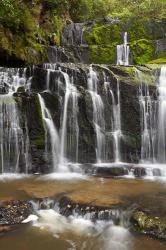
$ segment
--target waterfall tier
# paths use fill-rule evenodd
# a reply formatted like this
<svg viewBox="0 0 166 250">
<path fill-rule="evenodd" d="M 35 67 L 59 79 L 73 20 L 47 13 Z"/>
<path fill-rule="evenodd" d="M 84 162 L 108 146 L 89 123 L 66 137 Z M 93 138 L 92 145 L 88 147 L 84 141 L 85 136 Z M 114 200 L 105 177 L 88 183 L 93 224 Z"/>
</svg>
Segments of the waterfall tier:
<svg viewBox="0 0 166 250">
<path fill-rule="evenodd" d="M 126 75 L 127 71 L 120 70 L 117 66 L 70 64 L 60 63 L 62 64 L 47 64 L 35 66 L 25 69 L 7 69 L 1 68 L 1 89 L 3 89 L 0 96 L 1 120 L 0 126 L 1 138 L 1 172 L 40 172 L 47 173 L 51 171 L 57 171 L 61 172 L 74 171 L 73 166 L 78 163 L 82 164 L 91 163 L 103 164 L 123 162 L 134 163 L 142 162 L 145 163 L 165 163 L 165 127 L 164 123 L 165 119 L 165 104 L 164 88 L 165 80 L 165 66 L 161 67 L 161 72 L 142 68 L 129 68 L 135 72 L 135 78 L 130 79 L 130 75 Z"/>
<path fill-rule="evenodd" d="M 120 45 L 117 45 L 117 65 L 121 65 L 128 66 L 129 64 L 129 60 L 130 48 L 128 44 L 127 37 L 127 32 L 125 32 L 123 37 L 124 43 Z"/>
</svg>

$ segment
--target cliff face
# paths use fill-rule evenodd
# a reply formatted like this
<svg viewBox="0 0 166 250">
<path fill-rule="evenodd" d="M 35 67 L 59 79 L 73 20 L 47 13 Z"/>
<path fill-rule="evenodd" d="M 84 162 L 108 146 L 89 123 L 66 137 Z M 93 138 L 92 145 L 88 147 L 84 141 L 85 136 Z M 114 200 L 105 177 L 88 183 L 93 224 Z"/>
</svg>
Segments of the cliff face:
<svg viewBox="0 0 166 250">
<path fill-rule="evenodd" d="M 52 150 L 53 145 L 51 139 L 51 135 L 45 123 L 46 119 L 50 119 L 48 113 L 45 111 L 46 118 L 43 117 L 41 104 L 39 101 L 38 92 L 42 96 L 49 113 L 59 135 L 59 141 L 57 145 L 59 154 L 55 156 L 58 163 L 63 142 L 62 135 L 65 128 L 64 146 L 64 152 L 63 157 L 70 162 L 89 163 L 97 163 L 99 155 L 102 162 L 114 162 L 118 160 L 130 163 L 137 163 L 141 160 L 142 137 L 143 130 L 142 125 L 143 121 L 140 102 L 141 90 L 146 101 L 146 89 L 153 100 L 157 99 L 157 92 L 155 84 L 155 78 L 158 73 L 158 67 L 143 66 L 141 67 L 127 67 L 104 65 L 95 65 L 91 66 L 83 64 L 59 63 L 61 64 L 48 64 L 35 66 L 26 69 L 18 69 L 17 75 L 26 82 L 28 89 L 25 91 L 24 87 L 19 87 L 14 96 L 17 106 L 19 117 L 20 128 L 28 139 L 24 144 L 27 145 L 26 152 L 29 156 L 29 161 L 28 172 L 35 172 L 47 173 L 53 170 L 52 159 L 53 155 Z M 88 88 L 92 82 L 94 85 L 97 80 L 97 89 L 92 91 Z M 19 168 L 20 173 L 25 171 L 25 164 L 20 161 Z M 140 71 L 143 76 L 141 80 L 137 77 L 136 71 Z M 9 78 L 14 78 L 10 69 L 8 74 Z M 66 120 L 63 118 L 66 110 Z M 2 67 L 1 72 L 4 72 Z M 29 85 L 31 86 L 29 91 Z"/>
</svg>

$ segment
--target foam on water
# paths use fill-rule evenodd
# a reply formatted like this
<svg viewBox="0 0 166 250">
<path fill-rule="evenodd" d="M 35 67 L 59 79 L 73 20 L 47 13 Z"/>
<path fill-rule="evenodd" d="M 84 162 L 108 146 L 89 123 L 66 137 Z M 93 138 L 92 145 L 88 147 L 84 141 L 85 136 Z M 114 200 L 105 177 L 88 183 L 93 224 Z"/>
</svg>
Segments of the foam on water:
<svg viewBox="0 0 166 250">
<path fill-rule="evenodd" d="M 50 209 L 51 210 L 39 210 L 38 213 L 39 218 L 37 222 L 35 219 L 32 226 L 40 228 L 40 230 L 45 230 L 50 233 L 55 237 L 59 238 L 60 234 L 67 233 L 73 233 L 79 236 L 94 237 L 98 239 L 102 242 L 103 247 L 101 248 L 104 250 L 112 249 L 113 250 L 129 250 L 132 243 L 132 238 L 128 230 L 120 226 L 115 226 L 112 221 L 96 221 L 95 223 L 89 220 L 82 218 L 77 218 L 70 216 L 67 218 L 61 215 L 54 210 Z"/>
<path fill-rule="evenodd" d="M 80 180 L 87 180 L 89 179 L 88 176 L 84 175 L 80 173 L 70 172 L 66 173 L 53 173 L 45 175 L 39 177 L 40 180 L 63 180 L 67 181 Z"/>
<path fill-rule="evenodd" d="M 57 236 L 57 234 L 62 233 L 69 231 L 73 232 L 77 234 L 89 234 L 93 229 L 93 224 L 91 221 L 82 219 L 75 219 L 72 216 L 67 218 L 61 215 L 55 211 L 51 209 L 47 210 L 40 210 L 38 211 L 39 219 L 38 221 L 34 221 L 34 227 L 40 227 L 38 228 L 47 230 L 50 232 L 55 236 Z"/>
<path fill-rule="evenodd" d="M 9 181 L 17 180 L 31 177 L 31 175 L 26 174 L 22 174 L 8 173 L 3 173 L 5 174 L 1 174 L 0 177 L 0 181 L 4 182 Z"/>
<path fill-rule="evenodd" d="M 120 162 L 116 162 L 104 163 L 100 163 L 92 164 L 93 166 L 100 167 L 113 167 L 124 166 L 128 166 L 132 164 L 130 163 L 122 162 L 118 161 Z"/>
<path fill-rule="evenodd" d="M 111 226 L 113 227 L 109 227 L 107 231 L 103 234 L 104 248 L 106 250 L 110 249 L 113 250 L 127 250 L 132 249 L 132 237 L 130 233 L 127 229 L 120 226 Z"/>
</svg>

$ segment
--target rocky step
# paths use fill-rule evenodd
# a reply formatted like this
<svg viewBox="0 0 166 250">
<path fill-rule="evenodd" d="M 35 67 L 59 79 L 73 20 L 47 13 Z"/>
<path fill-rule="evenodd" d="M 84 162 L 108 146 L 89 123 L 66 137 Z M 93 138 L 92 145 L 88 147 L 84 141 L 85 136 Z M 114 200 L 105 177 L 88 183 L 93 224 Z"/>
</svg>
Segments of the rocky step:
<svg viewBox="0 0 166 250">
<path fill-rule="evenodd" d="M 89 203 L 80 202 L 76 200 L 73 200 L 67 196 L 62 194 L 60 194 L 55 197 L 34 199 L 35 200 L 21 201 L 23 200 L 1 201 L 0 204 L 0 233 L 4 233 L 22 228 L 22 227 L 26 225 L 21 224 L 24 222 L 28 222 L 27 217 L 32 214 L 37 214 L 37 211 L 41 209 L 53 209 L 57 211 L 62 215 L 67 217 L 71 216 L 80 216 L 86 219 L 94 221 L 99 220 L 112 220 L 114 224 L 119 225 L 122 221 L 126 223 L 130 228 L 131 232 L 136 232 L 141 233 L 152 236 L 159 239 L 166 240 L 166 216 L 165 218 L 166 207 L 165 194 L 160 194 L 157 199 L 155 203 L 154 202 L 154 197 L 145 195 L 144 197 L 136 197 L 129 203 L 114 204 L 106 206 L 94 205 L 93 202 Z M 159 210 L 156 204 L 160 204 L 162 211 Z"/>
<path fill-rule="evenodd" d="M 99 177 L 121 177 L 127 175 L 129 175 L 140 178 L 143 177 L 147 176 L 150 171 L 151 173 L 151 175 L 157 177 L 162 176 L 162 172 L 161 169 L 157 168 L 152 168 L 150 169 L 146 167 L 133 165 L 126 165 L 128 164 L 121 165 L 115 164 L 115 166 L 112 165 L 114 164 L 107 164 L 106 166 L 102 166 L 98 165 L 98 166 L 91 164 L 86 164 L 80 167 L 82 168 L 82 169 L 85 174 L 87 174 Z"/>
</svg>

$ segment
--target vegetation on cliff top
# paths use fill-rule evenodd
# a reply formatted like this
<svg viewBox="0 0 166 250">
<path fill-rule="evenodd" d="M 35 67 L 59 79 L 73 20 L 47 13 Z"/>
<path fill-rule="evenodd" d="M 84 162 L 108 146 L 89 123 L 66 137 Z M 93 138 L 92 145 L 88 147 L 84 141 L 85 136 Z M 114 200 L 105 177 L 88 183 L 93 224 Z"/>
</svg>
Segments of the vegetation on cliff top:
<svg viewBox="0 0 166 250">
<path fill-rule="evenodd" d="M 4 51 L 9 55 L 13 55 L 19 58 L 23 61 L 36 63 L 39 59 L 37 55 L 41 54 L 41 61 L 45 55 L 44 52 L 43 45 L 54 44 L 60 45 L 60 34 L 64 25 L 73 22 L 81 22 L 87 20 L 99 18 L 106 16 L 109 16 L 128 19 L 129 18 L 136 17 L 159 20 L 165 17 L 166 4 L 166 0 L 86 0 L 14 0 L 0 0 L 0 58 L 4 57 Z M 96 56 L 94 52 L 93 54 L 94 58 Z"/>
<path fill-rule="evenodd" d="M 17 28 L 21 26 L 28 25 L 27 15 L 31 15 L 32 20 L 39 14 L 43 15 L 45 11 L 49 11 L 55 15 L 63 17 L 70 17 L 73 21 L 78 22 L 98 17 L 102 17 L 106 15 L 121 17 L 125 16 L 129 17 L 138 15 L 139 16 L 146 16 L 152 18 L 160 18 L 160 19 L 165 17 L 166 4 L 166 0 L 102 0 L 47 0 L 1 0 L 0 5 L 0 22 L 8 26 Z"/>
</svg>

